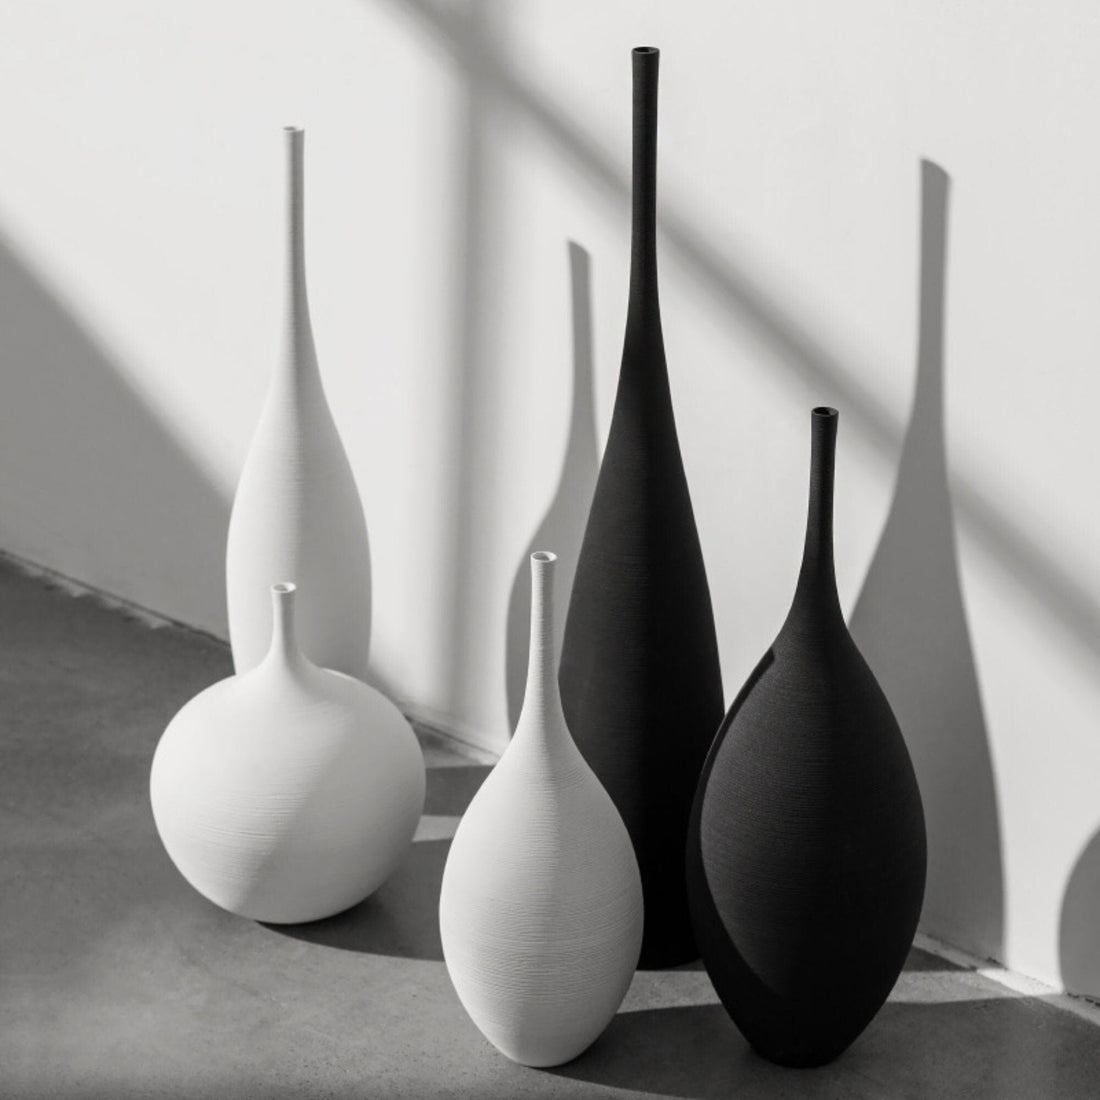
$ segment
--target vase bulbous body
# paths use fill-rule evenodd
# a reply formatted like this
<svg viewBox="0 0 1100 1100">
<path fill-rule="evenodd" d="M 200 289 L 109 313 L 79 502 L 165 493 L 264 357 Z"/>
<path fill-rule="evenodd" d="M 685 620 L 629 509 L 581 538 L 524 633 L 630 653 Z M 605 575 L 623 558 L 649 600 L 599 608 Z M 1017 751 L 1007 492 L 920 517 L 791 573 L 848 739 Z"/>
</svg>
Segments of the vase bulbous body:
<svg viewBox="0 0 1100 1100">
<path fill-rule="evenodd" d="M 684 887 L 684 850 L 691 803 L 708 748 L 721 721 L 724 707 L 716 634 L 707 577 L 677 437 L 662 336 L 656 268 L 656 147 L 658 50 L 645 47 L 634 51 L 633 219 L 630 295 L 620 377 L 613 417 L 579 557 L 564 634 L 560 680 L 565 715 L 578 747 L 613 799 L 632 837 L 640 867 L 645 897 L 645 936 L 640 961 L 642 967 L 672 966 L 697 958 Z"/>
<path fill-rule="evenodd" d="M 888 702 L 848 632 L 837 596 L 832 551 L 832 508 L 837 411 L 814 409 L 810 507 L 804 560 L 792 607 L 778 636 L 733 703 L 706 761 L 693 809 L 687 856 L 688 886 L 696 935 L 706 968 L 730 1016 L 759 1054 L 784 1066 L 814 1066 L 833 1060 L 859 1035 L 885 1001 L 905 961 L 920 915 L 925 877 L 926 845 L 921 797 L 905 743 Z"/>
<path fill-rule="evenodd" d="M 228 533 L 226 563 L 228 622 L 235 669 L 239 674 L 257 665 L 265 655 L 271 634 L 269 587 L 291 577 L 301 590 L 297 619 L 303 648 L 317 664 L 361 679 L 366 676 L 370 635 L 370 560 L 366 526 L 359 493 L 323 389 L 312 335 L 305 279 L 303 227 L 303 132 L 295 128 L 286 130 L 288 165 L 288 272 L 283 351 L 273 375 L 235 494 Z"/>
<path fill-rule="evenodd" d="M 151 768 L 150 793 L 156 827 L 169 856 L 191 885 L 215 904 L 246 918 L 276 923 L 312 921 L 342 911 L 368 896 L 387 878 L 409 846 L 423 808 L 426 770 L 415 734 L 396 706 L 374 689 L 346 675 L 317 667 L 302 654 L 294 637 L 292 585 L 277 585 L 272 592 L 274 629 L 269 652 L 256 668 L 213 685 L 186 704 L 171 721 L 158 745 Z"/>
<path fill-rule="evenodd" d="M 480 788 L 459 825 L 445 865 L 440 900 L 440 929 L 446 965 L 463 1006 L 484 1035 L 509 1058 L 530 1066 L 554 1066 L 575 1058 L 601 1034 L 616 1012 L 631 981 L 641 943 L 643 915 L 641 883 L 631 841 L 615 806 L 573 743 L 562 716 L 553 660 L 550 586 L 553 554 L 532 555 L 532 640 L 526 696 L 516 732 L 505 753 Z"/>
</svg>

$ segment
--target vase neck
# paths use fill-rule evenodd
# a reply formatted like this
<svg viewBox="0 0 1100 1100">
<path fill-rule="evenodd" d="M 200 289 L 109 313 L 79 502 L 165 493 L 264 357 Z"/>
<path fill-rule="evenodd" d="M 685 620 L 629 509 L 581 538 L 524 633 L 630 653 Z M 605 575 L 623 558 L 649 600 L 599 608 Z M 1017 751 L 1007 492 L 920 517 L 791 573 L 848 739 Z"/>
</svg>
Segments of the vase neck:
<svg viewBox="0 0 1100 1100">
<path fill-rule="evenodd" d="M 286 323 L 284 364 L 291 380 L 300 380 L 316 371 L 316 359 L 311 324 L 306 283 L 304 239 L 304 131 L 293 126 L 284 129 L 286 158 L 286 192 L 285 269 Z"/>
<path fill-rule="evenodd" d="M 295 603 L 296 585 L 286 582 L 271 586 L 272 612 L 272 632 L 271 643 L 263 665 L 270 668 L 303 669 L 308 663 L 298 644 L 295 617 Z"/>
<path fill-rule="evenodd" d="M 660 332 L 656 247 L 657 141 L 657 120 L 659 51 L 651 47 L 640 47 L 632 51 L 633 82 L 632 226 L 630 290 L 627 328 L 629 341 L 633 333 L 642 336 Z"/>
<path fill-rule="evenodd" d="M 809 501 L 803 559 L 796 591 L 795 606 L 802 606 L 808 600 L 839 613 L 840 609 L 836 585 L 833 545 L 833 509 L 835 460 L 838 413 L 835 408 L 819 407 L 812 411 L 812 438 Z"/>
<path fill-rule="evenodd" d="M 517 732 L 527 731 L 525 735 L 552 740 L 566 728 L 560 700 L 555 655 L 553 611 L 553 584 L 556 555 L 539 550 L 531 555 L 531 612 L 528 674 L 524 701 Z"/>
</svg>

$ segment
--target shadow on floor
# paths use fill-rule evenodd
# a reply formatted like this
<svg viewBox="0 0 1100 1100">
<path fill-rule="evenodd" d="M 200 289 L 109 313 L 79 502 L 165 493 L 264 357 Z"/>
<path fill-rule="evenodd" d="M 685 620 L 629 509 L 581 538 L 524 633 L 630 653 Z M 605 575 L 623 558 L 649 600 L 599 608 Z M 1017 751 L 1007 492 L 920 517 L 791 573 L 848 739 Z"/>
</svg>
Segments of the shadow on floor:
<svg viewBox="0 0 1100 1100">
<path fill-rule="evenodd" d="M 443 838 L 415 841 L 394 873 L 375 893 L 351 909 L 322 920 L 296 925 L 264 925 L 279 934 L 325 946 L 377 955 L 434 961 L 443 961 L 438 915 L 441 881 L 451 841 Z M 424 815 L 460 818 L 491 769 L 487 764 L 428 768 Z"/>
<path fill-rule="evenodd" d="M 443 960 L 438 917 L 438 903 L 441 880 L 450 844 L 449 839 L 414 842 L 402 863 L 378 891 L 354 907 L 329 918 L 298 925 L 265 925 L 270 929 L 293 938 L 345 950 L 393 957 L 439 961 Z"/>
<path fill-rule="evenodd" d="M 914 946 L 910 951 L 903 968 L 903 973 L 923 973 L 953 971 L 964 971 L 966 968 Z"/>
<path fill-rule="evenodd" d="M 935 1004 L 887 1004 L 856 1043 L 833 1064 L 815 1069 L 793 1070 L 775 1066 L 754 1054 L 720 1005 L 698 1005 L 620 1013 L 595 1045 L 573 1062 L 550 1072 L 577 1080 L 659 1096 L 708 1100 L 789 1097 L 839 1098 L 998 1096 L 999 1100 L 1054 1096 L 1062 1099 L 1095 1097 L 1095 1031 L 1089 1024 L 1028 998 L 998 998 Z"/>
<path fill-rule="evenodd" d="M 945 445 L 943 359 L 949 177 L 939 166 L 923 160 L 919 332 L 915 397 L 898 467 L 895 496 L 851 619 L 851 632 L 892 704 L 912 757 L 923 799 L 928 838 L 928 873 L 921 927 L 982 957 L 1003 957 L 1003 883 L 998 809 L 988 739 L 957 560 L 954 510 Z"/>
</svg>

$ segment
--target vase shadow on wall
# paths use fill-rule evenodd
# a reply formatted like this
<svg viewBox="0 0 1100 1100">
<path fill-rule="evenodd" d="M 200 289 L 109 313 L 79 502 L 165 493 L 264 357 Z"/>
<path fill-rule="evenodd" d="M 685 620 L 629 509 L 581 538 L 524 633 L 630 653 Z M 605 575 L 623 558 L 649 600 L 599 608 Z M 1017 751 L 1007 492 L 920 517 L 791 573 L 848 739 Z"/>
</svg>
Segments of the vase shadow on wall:
<svg viewBox="0 0 1100 1100">
<path fill-rule="evenodd" d="M 571 412 L 564 458 L 555 494 L 536 532 L 519 559 L 508 605 L 506 648 L 506 677 L 509 729 L 514 730 L 519 717 L 526 683 L 530 604 L 530 554 L 544 548 L 557 554 L 558 577 L 554 590 L 555 653 L 560 651 L 574 575 L 599 469 L 599 452 L 596 434 L 594 386 L 590 254 L 581 246 L 571 240 L 568 245 L 571 298 L 573 376 Z"/>
<path fill-rule="evenodd" d="M 1100 831 L 1094 835 L 1077 859 L 1067 885 L 1062 904 L 1059 935 L 1060 967 L 1062 980 L 1066 991 L 1100 1000 Z"/>
<path fill-rule="evenodd" d="M 815 337 L 813 325 L 767 288 L 747 259 L 719 248 L 711 225 L 687 207 L 663 201 L 659 221 L 664 246 L 711 307 L 734 319 L 773 353 L 776 366 L 799 385 L 841 409 L 847 421 L 879 458 L 896 456 L 897 430 L 884 405 L 852 375 L 850 357 Z M 509 52 L 498 27 L 500 4 L 491 13 L 496 21 L 486 18 L 484 2 L 443 4 L 430 0 L 390 0 L 390 6 L 451 59 L 459 73 L 479 88 L 478 110 L 498 103 L 535 129 L 559 162 L 579 172 L 603 198 L 621 210 L 630 197 L 630 174 L 580 112 L 567 109 L 567 97 L 555 97 L 544 82 L 534 83 Z M 954 506 L 969 535 L 1036 599 L 1073 644 L 1100 659 L 1100 608 L 1091 591 L 1035 538 L 1031 526 L 1019 520 L 997 500 L 986 497 L 965 470 L 955 470 Z M 473 263 L 465 273 L 464 315 L 475 301 L 480 267 Z M 487 182 L 483 171 L 462 182 L 463 194 L 475 195 Z M 477 354 L 463 354 L 461 367 L 472 370 L 480 364 Z M 457 470 L 457 487 L 469 490 L 472 474 Z M 472 437 L 460 417 L 455 418 L 460 438 Z M 464 565 L 455 564 L 454 575 L 463 576 Z M 472 254 L 463 240 L 463 256 Z M 488 205 L 481 200 L 475 213 Z M 473 397 L 466 404 L 476 410 Z"/>
<path fill-rule="evenodd" d="M 442 876 L 451 842 L 449 836 L 414 840 L 407 854 L 387 881 L 370 897 L 343 912 L 321 920 L 295 925 L 265 924 L 271 931 L 308 942 L 344 950 L 392 957 L 437 961 L 443 961 L 438 915 L 438 906 Z M 429 767 L 423 821 L 444 818 L 454 827 L 491 769 L 488 765 Z"/>
<path fill-rule="evenodd" d="M 987 731 L 961 585 L 945 441 L 943 382 L 943 359 L 949 175 L 935 163 L 922 160 L 921 274 L 916 388 L 911 413 L 901 452 L 893 502 L 850 621 L 850 630 L 893 707 L 914 764 L 924 804 L 928 841 L 928 872 L 921 928 L 982 957 L 1002 957 L 1004 888 L 997 802 Z"/>
<path fill-rule="evenodd" d="M 508 308 L 494 214 L 503 202 L 503 181 L 508 175 L 501 162 L 508 139 L 502 123 L 511 109 L 492 93 L 486 74 L 473 66 L 459 71 L 455 90 L 453 248 L 446 259 L 454 276 L 450 283 L 451 305 L 442 323 L 447 325 L 450 367 L 440 407 L 446 411 L 440 454 L 448 478 L 438 497 L 444 508 L 444 523 L 439 533 L 438 582 L 443 593 L 430 656 L 442 672 L 442 690 L 455 714 L 466 714 L 477 708 L 481 670 L 475 654 L 497 645 L 497 630 L 487 636 L 480 611 L 499 589 L 500 578 L 492 568 L 485 541 L 497 528 L 501 430 L 497 409 L 506 365 L 497 338 L 497 317 Z M 470 34 L 503 49 L 511 19 L 511 5 L 493 3 L 489 0 L 457 0 L 451 14 L 468 26 Z"/>
<path fill-rule="evenodd" d="M 156 608 L 210 629 L 224 628 L 224 596 L 221 583 L 230 502 L 175 439 L 167 425 L 131 387 L 102 344 L 0 234 L 0 467 L 18 474 L 25 487 L 15 492 L 10 476 L 0 490 L 0 526 L 5 546 L 17 551 L 26 544 L 28 527 L 39 545 L 68 547 L 64 559 L 43 562 L 118 592 L 124 579 L 132 582 L 124 593 L 137 602 L 156 603 L 161 589 L 178 591 L 190 604 Z M 113 548 L 121 544 L 126 546 L 125 556 Z"/>
</svg>

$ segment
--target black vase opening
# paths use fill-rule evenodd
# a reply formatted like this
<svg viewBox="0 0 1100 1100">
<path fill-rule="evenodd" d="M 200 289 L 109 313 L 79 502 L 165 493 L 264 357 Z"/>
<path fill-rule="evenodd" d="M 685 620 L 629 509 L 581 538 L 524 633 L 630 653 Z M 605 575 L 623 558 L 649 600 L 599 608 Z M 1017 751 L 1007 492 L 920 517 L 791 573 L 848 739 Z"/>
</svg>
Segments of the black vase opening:
<svg viewBox="0 0 1100 1100">
<path fill-rule="evenodd" d="M 921 798 L 909 754 L 890 705 L 847 630 L 836 588 L 832 533 L 837 410 L 817 407 L 812 413 L 811 483 L 804 557 L 792 605 L 779 634 L 734 701 L 707 758 L 692 811 L 687 854 L 687 879 L 694 927 L 703 960 L 724 1006 L 754 1049 L 765 1058 L 785 1066 L 817 1066 L 833 1060 L 851 1044 L 883 1005 L 905 962 L 920 915 L 926 871 L 926 838 Z"/>
<path fill-rule="evenodd" d="M 564 635 L 559 679 L 566 718 L 577 745 L 612 797 L 631 835 L 641 870 L 645 908 L 645 931 L 639 967 L 650 968 L 678 965 L 697 957 L 684 883 L 684 854 L 691 804 L 705 757 L 724 711 L 718 650 L 708 583 L 677 437 L 666 363 L 658 298 L 656 252 L 656 169 L 658 50 L 647 47 L 633 50 L 633 203 L 629 307 L 616 403 L 577 566 Z"/>
</svg>

